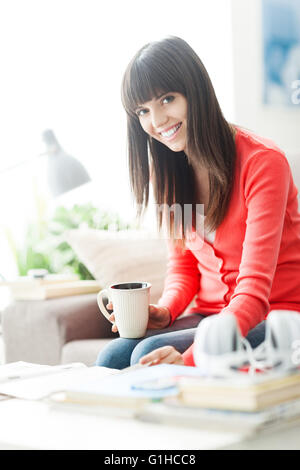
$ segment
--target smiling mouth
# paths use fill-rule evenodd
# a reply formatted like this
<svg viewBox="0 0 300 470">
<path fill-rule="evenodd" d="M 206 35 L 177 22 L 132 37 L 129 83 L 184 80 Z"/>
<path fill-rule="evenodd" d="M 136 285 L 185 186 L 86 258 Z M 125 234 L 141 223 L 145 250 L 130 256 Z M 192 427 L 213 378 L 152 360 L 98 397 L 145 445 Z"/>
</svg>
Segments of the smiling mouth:
<svg viewBox="0 0 300 470">
<path fill-rule="evenodd" d="M 179 123 L 177 124 L 167 131 L 163 132 L 160 133 L 161 136 L 168 139 L 172 137 L 176 134 L 180 127 L 181 127 L 182 123 Z"/>
</svg>

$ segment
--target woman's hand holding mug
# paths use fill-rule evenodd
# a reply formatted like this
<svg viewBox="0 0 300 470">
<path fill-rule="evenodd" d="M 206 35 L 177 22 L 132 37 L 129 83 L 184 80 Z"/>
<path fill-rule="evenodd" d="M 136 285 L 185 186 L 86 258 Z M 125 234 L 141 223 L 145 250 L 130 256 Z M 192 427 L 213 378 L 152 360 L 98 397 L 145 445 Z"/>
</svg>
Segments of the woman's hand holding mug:
<svg viewBox="0 0 300 470">
<path fill-rule="evenodd" d="M 168 308 L 159 306 L 154 304 L 149 304 L 149 319 L 147 329 L 162 329 L 168 326 L 170 322 L 171 318 L 170 312 Z M 118 332 L 118 329 L 115 323 L 115 318 L 113 313 L 111 313 L 109 319 L 113 323 L 112 330 L 114 333 Z M 109 302 L 105 307 L 109 310 L 113 310 L 113 303 Z"/>
</svg>

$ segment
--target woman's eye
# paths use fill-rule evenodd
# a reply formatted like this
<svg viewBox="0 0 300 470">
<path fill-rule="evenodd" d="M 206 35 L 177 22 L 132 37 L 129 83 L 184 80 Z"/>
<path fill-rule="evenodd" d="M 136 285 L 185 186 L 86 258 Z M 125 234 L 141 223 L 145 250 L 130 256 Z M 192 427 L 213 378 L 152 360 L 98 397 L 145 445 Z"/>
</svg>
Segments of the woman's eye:
<svg viewBox="0 0 300 470">
<path fill-rule="evenodd" d="M 143 115 L 147 113 L 147 110 L 145 109 L 140 109 L 136 111 L 136 113 L 138 117 L 142 117 Z"/>
<path fill-rule="evenodd" d="M 164 97 L 162 101 L 165 105 L 166 104 L 172 102 L 175 98 L 175 97 L 171 95 L 167 95 L 169 96 Z"/>
</svg>

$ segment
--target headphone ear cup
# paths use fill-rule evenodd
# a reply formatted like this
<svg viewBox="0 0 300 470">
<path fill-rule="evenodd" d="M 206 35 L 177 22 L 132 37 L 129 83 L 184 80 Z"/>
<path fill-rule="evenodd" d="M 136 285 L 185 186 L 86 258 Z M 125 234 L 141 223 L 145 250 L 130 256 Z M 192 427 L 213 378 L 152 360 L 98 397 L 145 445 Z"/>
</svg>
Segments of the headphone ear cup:
<svg viewBox="0 0 300 470">
<path fill-rule="evenodd" d="M 271 311 L 266 320 L 265 352 L 267 361 L 272 367 L 280 365 L 288 368 L 293 367 L 299 364 L 294 363 L 294 347 L 299 346 L 300 334 L 300 313 L 289 311 L 282 311 L 278 310 L 276 311 Z"/>
<path fill-rule="evenodd" d="M 243 349 L 240 331 L 239 330 L 234 315 L 226 314 L 218 314 L 206 318 L 200 322 L 196 332 L 194 344 L 194 359 L 196 366 L 202 366 L 204 361 L 209 361 L 210 359 L 219 357 L 225 354 L 229 354 L 233 352 L 242 350 Z"/>
<path fill-rule="evenodd" d="M 273 350 L 285 352 L 291 351 L 295 340 L 300 340 L 300 313 L 293 312 L 289 311 L 278 311 L 271 311 L 266 320 L 266 339 L 267 347 Z"/>
</svg>

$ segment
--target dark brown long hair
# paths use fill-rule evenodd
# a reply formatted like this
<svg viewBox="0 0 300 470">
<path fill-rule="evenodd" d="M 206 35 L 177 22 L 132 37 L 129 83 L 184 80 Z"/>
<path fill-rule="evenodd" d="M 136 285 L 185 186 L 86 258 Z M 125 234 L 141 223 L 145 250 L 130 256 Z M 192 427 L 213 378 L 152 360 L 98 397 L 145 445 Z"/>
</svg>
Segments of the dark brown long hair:
<svg viewBox="0 0 300 470">
<path fill-rule="evenodd" d="M 138 215 L 142 214 L 148 205 L 150 176 L 153 184 L 154 194 L 156 204 L 179 204 L 184 212 L 184 204 L 192 204 L 193 208 L 204 201 L 197 200 L 194 168 L 200 165 L 208 170 L 210 187 L 208 206 L 206 212 L 206 228 L 211 231 L 216 229 L 224 219 L 228 206 L 233 183 L 235 160 L 235 144 L 232 126 L 224 118 L 208 74 L 199 57 L 187 43 L 180 38 L 171 36 L 145 45 L 132 59 L 125 72 L 122 84 L 122 102 L 127 114 L 128 155 L 131 187 L 138 206 Z M 160 142 L 152 138 L 142 129 L 136 111 L 137 107 L 162 93 L 177 92 L 185 96 L 187 101 L 187 155 L 193 155 L 193 160 L 183 152 L 174 152 Z M 162 226 L 162 214 L 159 212 L 158 227 Z"/>
</svg>

